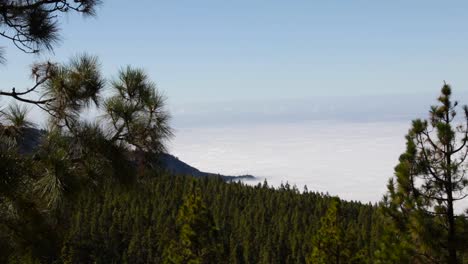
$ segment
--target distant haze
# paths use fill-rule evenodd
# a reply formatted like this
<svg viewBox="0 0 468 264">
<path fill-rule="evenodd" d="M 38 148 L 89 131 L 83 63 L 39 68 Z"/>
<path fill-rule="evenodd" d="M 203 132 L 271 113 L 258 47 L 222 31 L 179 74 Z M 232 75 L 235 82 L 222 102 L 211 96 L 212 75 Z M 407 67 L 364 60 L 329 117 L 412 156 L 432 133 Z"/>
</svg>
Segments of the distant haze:
<svg viewBox="0 0 468 264">
<path fill-rule="evenodd" d="M 289 99 L 287 92 L 284 99 L 280 100 L 236 100 L 227 100 L 215 102 L 179 103 L 169 97 L 169 105 L 174 117 L 174 123 L 176 127 L 222 126 L 232 126 L 233 124 L 284 123 L 318 120 L 330 120 L 354 122 L 376 122 L 399 121 L 410 121 L 416 118 L 426 118 L 431 105 L 437 104 L 436 99 L 440 92 L 439 87 L 435 87 L 432 93 L 425 93 L 401 95 L 347 96 L 327 96 L 305 97 L 301 99 Z M 468 93 L 454 88 L 454 99 L 459 101 L 461 105 L 468 104 Z"/>
<path fill-rule="evenodd" d="M 201 170 L 230 175 L 251 174 L 260 178 L 254 184 L 265 179 L 272 185 L 277 186 L 287 182 L 302 190 L 305 184 L 311 191 L 328 192 L 346 199 L 375 202 L 379 201 L 386 190 L 387 181 L 393 174 L 393 169 L 405 147 L 405 136 L 411 125 L 411 119 L 427 117 L 429 106 L 436 103 L 437 91 L 432 95 L 353 97 L 318 97 L 314 99 L 288 100 L 273 102 L 249 102 L 233 103 L 225 102 L 218 105 L 186 105 L 184 109 L 173 109 L 176 134 L 170 145 L 171 153 Z M 455 94 L 455 98 L 460 99 L 460 103 L 468 102 L 466 94 Z"/>
</svg>

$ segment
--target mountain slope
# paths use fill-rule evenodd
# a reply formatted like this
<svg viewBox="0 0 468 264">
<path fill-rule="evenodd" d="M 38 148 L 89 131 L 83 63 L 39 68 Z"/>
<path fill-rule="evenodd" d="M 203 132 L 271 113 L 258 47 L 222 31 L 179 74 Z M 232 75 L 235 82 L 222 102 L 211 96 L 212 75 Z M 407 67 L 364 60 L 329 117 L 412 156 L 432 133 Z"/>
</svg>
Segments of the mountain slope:
<svg viewBox="0 0 468 264">
<path fill-rule="evenodd" d="M 165 153 L 161 155 L 160 160 L 164 167 L 170 172 L 176 174 L 191 175 L 197 177 L 206 177 L 219 176 L 227 180 L 246 179 L 254 179 L 255 177 L 251 175 L 229 176 L 217 174 L 206 172 L 201 171 L 195 168 L 180 160 L 176 157 L 170 154 Z"/>
<path fill-rule="evenodd" d="M 160 161 L 163 167 L 169 172 L 173 174 L 190 175 L 197 177 L 220 177 L 226 180 L 253 179 L 256 177 L 250 175 L 230 176 L 206 172 L 201 171 L 180 160 L 176 157 L 172 155 L 167 153 L 163 153 L 160 157 Z M 23 128 L 22 131 L 23 136 L 21 141 L 19 143 L 19 148 L 21 153 L 30 153 L 40 145 L 41 139 L 45 132 L 41 130 L 33 128 Z"/>
</svg>

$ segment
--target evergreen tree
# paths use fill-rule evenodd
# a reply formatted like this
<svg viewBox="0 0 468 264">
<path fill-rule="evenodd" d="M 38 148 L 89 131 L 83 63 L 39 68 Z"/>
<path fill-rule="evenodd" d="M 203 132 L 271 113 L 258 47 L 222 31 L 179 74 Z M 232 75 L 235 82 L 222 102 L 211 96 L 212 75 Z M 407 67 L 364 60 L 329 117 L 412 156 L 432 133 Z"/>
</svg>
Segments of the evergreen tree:
<svg viewBox="0 0 468 264">
<path fill-rule="evenodd" d="M 344 229 L 341 222 L 340 207 L 340 203 L 338 199 L 333 199 L 325 215 L 320 221 L 321 225 L 317 233 L 313 239 L 313 247 L 311 255 L 309 259 L 309 263 L 325 264 L 329 264 L 336 263 L 334 264 L 347 263 L 350 257 L 350 253 L 346 247 L 344 239 Z"/>
<path fill-rule="evenodd" d="M 176 225 L 178 229 L 178 236 L 177 240 L 171 242 L 166 255 L 165 263 L 184 264 L 198 264 L 219 263 L 218 255 L 220 255 L 221 247 L 218 240 L 218 231 L 212 215 L 210 211 L 203 203 L 199 188 L 194 193 L 188 194 L 179 210 L 176 221 Z"/>
<path fill-rule="evenodd" d="M 454 204 L 467 196 L 466 188 L 468 184 L 468 180 L 465 174 L 466 167 L 465 160 L 468 154 L 468 108 L 464 106 L 464 125 L 456 125 L 456 110 L 457 103 L 451 100 L 451 87 L 444 83 L 439 99 L 439 105 L 431 107 L 429 121 L 417 119 L 413 121 L 412 127 L 407 135 L 406 152 L 400 156 L 399 164 L 395 167 L 395 180 L 391 179 L 388 186 L 389 192 L 384 199 L 386 215 L 392 220 L 389 229 L 393 228 L 401 234 L 401 243 L 399 247 L 411 255 L 415 263 L 426 262 L 458 264 L 460 259 L 463 239 L 460 235 L 462 231 L 458 223 L 460 219 L 466 216 L 456 214 Z"/>
<path fill-rule="evenodd" d="M 12 42 L 20 50 L 27 53 L 37 53 L 44 49 L 51 50 L 60 39 L 58 14 L 63 13 L 76 12 L 84 15 L 91 16 L 95 14 L 95 8 L 101 2 L 98 0 L 76 0 L 72 1 L 66 0 L 32 0 L 28 1 L 18 0 L 0 0 L 0 12 L 1 16 L 0 25 L 2 29 L 0 36 Z"/>
<path fill-rule="evenodd" d="M 131 147 L 136 149 L 140 157 L 140 161 L 147 161 L 158 154 L 166 151 L 165 145 L 165 141 L 172 136 L 172 131 L 169 125 L 169 121 L 170 117 L 165 108 L 165 98 L 158 91 L 154 82 L 151 81 L 148 76 L 143 70 L 127 66 L 119 72 L 117 79 L 112 82 L 112 88 L 114 95 L 107 99 L 105 103 L 106 118 L 108 122 L 108 127 L 112 134 L 110 140 L 112 143 Z M 152 162 L 146 162 L 148 165 Z"/>
</svg>

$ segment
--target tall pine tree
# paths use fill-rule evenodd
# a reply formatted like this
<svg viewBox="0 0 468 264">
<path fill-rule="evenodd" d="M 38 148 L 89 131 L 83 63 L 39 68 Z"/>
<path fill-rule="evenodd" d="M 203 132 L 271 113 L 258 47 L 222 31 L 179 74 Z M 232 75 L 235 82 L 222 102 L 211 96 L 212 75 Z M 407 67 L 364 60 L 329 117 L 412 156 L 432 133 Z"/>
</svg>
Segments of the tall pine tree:
<svg viewBox="0 0 468 264">
<path fill-rule="evenodd" d="M 407 151 L 401 155 L 399 164 L 395 167 L 395 180 L 391 179 L 388 186 L 389 192 L 384 201 L 386 206 L 385 211 L 392 221 L 392 227 L 402 234 L 402 243 L 412 246 L 411 254 L 414 262 L 459 264 L 461 239 L 460 234 L 462 230 L 457 224 L 459 218 L 464 216 L 456 214 L 454 206 L 456 202 L 465 198 L 468 194 L 466 190 L 468 180 L 465 175 L 466 169 L 465 161 L 468 154 L 468 107 L 464 107 L 463 125 L 457 125 L 456 113 L 455 108 L 458 103 L 451 100 L 451 86 L 444 84 L 438 99 L 439 105 L 431 107 L 429 120 L 414 120 L 411 128 L 407 136 Z"/>
<path fill-rule="evenodd" d="M 218 231 L 211 212 L 203 202 L 199 189 L 197 189 L 185 198 L 183 203 L 178 212 L 176 223 L 178 230 L 177 238 L 170 242 L 170 244 L 165 254 L 165 263 L 176 264 L 188 263 L 192 264 L 219 263 L 219 258 L 221 247 L 218 241 Z"/>
<path fill-rule="evenodd" d="M 352 243 L 347 235 L 347 231 L 344 225 L 343 216 L 341 212 L 341 204 L 339 199 L 336 198 L 332 200 L 325 216 L 321 217 L 321 226 L 313 239 L 313 246 L 312 253 L 308 259 L 308 263 L 321 264 L 359 263 L 363 263 L 360 256 L 362 252 L 356 254 L 350 250 Z"/>
</svg>

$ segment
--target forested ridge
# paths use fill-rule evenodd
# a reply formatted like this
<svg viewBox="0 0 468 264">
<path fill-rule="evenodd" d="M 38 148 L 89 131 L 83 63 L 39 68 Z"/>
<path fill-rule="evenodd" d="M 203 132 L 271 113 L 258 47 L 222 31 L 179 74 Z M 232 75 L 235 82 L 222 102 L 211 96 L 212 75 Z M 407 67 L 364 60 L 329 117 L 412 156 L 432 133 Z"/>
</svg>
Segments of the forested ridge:
<svg viewBox="0 0 468 264">
<path fill-rule="evenodd" d="M 71 258 L 79 256 L 89 257 L 88 261 L 140 263 L 159 263 L 170 257 L 184 254 L 184 245 L 179 245 L 182 233 L 190 231 L 182 229 L 182 225 L 190 223 L 190 215 L 181 216 L 180 211 L 186 206 L 197 206 L 193 199 L 200 198 L 202 206 L 206 207 L 206 214 L 199 208 L 191 213 L 202 217 L 203 226 L 190 225 L 192 233 L 188 238 L 194 247 L 187 246 L 197 255 L 197 250 L 214 250 L 213 255 L 203 260 L 204 263 L 304 263 L 312 251 L 312 238 L 320 226 L 320 219 L 325 213 L 332 199 L 331 197 L 313 193 L 300 194 L 297 190 L 287 186 L 274 190 L 265 186 L 250 187 L 239 183 L 228 184 L 218 179 L 194 179 L 190 177 L 162 175 L 155 179 L 145 183 L 131 190 L 125 190 L 110 188 L 101 196 L 87 195 L 81 199 L 71 219 L 72 225 L 65 244 L 69 246 L 65 252 L 65 257 Z M 376 225 L 372 225 L 375 211 L 372 206 L 355 203 L 343 203 L 343 223 L 346 227 L 349 245 L 352 251 L 364 250 L 364 255 L 371 256 L 374 248 L 371 237 L 377 235 Z M 170 249 L 174 242 L 183 248 Z M 206 243 L 196 245 L 200 240 Z"/>
<path fill-rule="evenodd" d="M 68 209 L 69 213 L 60 228 L 55 227 L 55 233 L 52 240 L 47 242 L 54 245 L 56 256 L 52 258 L 59 263 L 170 263 L 169 258 L 184 254 L 184 249 L 191 251 L 193 261 L 198 259 L 203 263 L 306 263 L 313 251 L 313 238 L 320 228 L 321 218 L 336 198 L 313 192 L 300 193 L 297 188 L 285 185 L 276 190 L 264 184 L 253 187 L 238 183 L 228 183 L 218 178 L 197 178 L 164 174 L 159 174 L 152 179 L 130 186 L 107 184 L 101 191 L 90 190 L 79 194 Z M 349 263 L 363 263 L 364 259 L 372 264 L 373 255 L 380 232 L 376 207 L 355 202 L 341 202 L 341 224 L 345 232 L 341 239 L 347 243 L 343 248 L 349 250 L 345 258 L 350 259 L 359 252 L 361 258 Z M 197 208 L 191 215 L 180 215 L 185 206 Z M 191 243 L 189 247 L 180 240 L 184 232 L 190 233 L 187 239 Z M 202 225 L 191 223 L 193 217 L 201 217 Z M 213 250 L 212 254 L 205 256 L 197 252 Z M 30 247 L 42 247 L 45 245 L 32 243 Z M 201 209 L 195 200 L 201 198 Z M 184 224 L 189 226 L 190 231 L 182 228 Z M 1 247 L 9 253 L 8 247 Z"/>
</svg>

